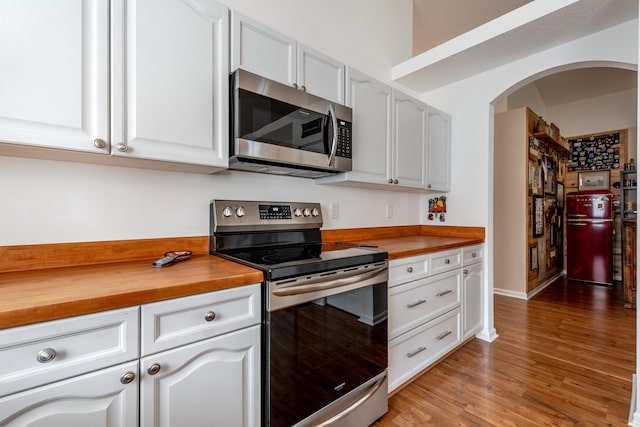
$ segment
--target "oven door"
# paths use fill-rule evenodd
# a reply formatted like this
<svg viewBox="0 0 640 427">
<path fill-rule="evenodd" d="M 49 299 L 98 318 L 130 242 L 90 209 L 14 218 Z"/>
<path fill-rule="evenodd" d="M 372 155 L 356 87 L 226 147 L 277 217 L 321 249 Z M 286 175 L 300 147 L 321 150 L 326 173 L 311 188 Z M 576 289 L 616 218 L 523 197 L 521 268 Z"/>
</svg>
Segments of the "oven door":
<svg viewBox="0 0 640 427">
<path fill-rule="evenodd" d="M 387 352 L 387 270 L 384 262 L 384 267 L 356 282 L 343 278 L 337 280 L 345 286 L 336 285 L 335 279 L 329 282 L 312 284 L 300 292 L 290 288 L 282 298 L 291 298 L 292 306 L 282 300 L 271 306 L 277 308 L 266 312 L 266 368 L 265 418 L 272 427 L 281 426 L 368 425 L 387 412 L 386 370 L 388 365 Z M 270 294 L 277 289 L 277 285 L 269 282 L 267 288 Z"/>
</svg>

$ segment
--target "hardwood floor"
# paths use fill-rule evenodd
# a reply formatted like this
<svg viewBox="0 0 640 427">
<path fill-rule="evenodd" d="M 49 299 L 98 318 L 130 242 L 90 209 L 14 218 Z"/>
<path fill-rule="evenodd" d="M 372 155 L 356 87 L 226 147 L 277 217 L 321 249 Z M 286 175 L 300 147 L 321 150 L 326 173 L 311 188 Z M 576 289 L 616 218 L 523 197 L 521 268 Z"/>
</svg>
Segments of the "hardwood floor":
<svg viewBox="0 0 640 427">
<path fill-rule="evenodd" d="M 623 286 L 606 287 L 559 279 L 535 297 L 527 301 L 495 295 L 495 327 L 500 337 L 491 344 L 478 339 L 473 340 L 390 398 L 388 413 L 373 426 L 378 427 L 421 426 L 627 426 L 632 385 L 632 375 L 635 369 L 635 310 L 623 309 Z"/>
</svg>

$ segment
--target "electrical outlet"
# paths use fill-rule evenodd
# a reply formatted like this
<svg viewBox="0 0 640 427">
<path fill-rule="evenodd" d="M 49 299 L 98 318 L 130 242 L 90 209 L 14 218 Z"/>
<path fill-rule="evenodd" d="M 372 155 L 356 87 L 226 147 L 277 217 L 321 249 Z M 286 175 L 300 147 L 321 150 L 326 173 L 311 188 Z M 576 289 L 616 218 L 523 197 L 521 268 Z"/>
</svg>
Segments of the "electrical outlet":
<svg viewBox="0 0 640 427">
<path fill-rule="evenodd" d="M 338 219 L 339 217 L 339 204 L 336 202 L 331 202 L 330 205 L 330 215 L 331 219 Z"/>
<path fill-rule="evenodd" d="M 390 219 L 391 218 L 393 218 L 393 205 L 391 204 L 387 204 L 386 207 L 386 217 Z"/>
</svg>

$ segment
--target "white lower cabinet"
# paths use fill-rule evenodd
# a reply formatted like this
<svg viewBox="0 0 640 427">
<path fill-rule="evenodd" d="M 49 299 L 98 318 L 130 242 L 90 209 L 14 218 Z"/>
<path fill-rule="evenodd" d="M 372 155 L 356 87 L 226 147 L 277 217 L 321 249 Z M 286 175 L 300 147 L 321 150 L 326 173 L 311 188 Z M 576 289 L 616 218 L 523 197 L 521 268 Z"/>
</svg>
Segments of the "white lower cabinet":
<svg viewBox="0 0 640 427">
<path fill-rule="evenodd" d="M 141 409 L 140 418 L 142 426 L 203 426 L 208 425 L 231 426 L 260 426 L 260 324 L 255 326 L 146 357 L 141 360 Z"/>
<path fill-rule="evenodd" d="M 145 305 L 0 330 L 0 426 L 55 426 L 86 427 L 137 426 L 139 421 L 144 426 L 193 426 L 216 425 L 249 427 L 260 425 L 260 368 L 261 318 L 260 283 Z"/>
<path fill-rule="evenodd" d="M 140 363 L 141 401 L 140 421 L 142 426 L 204 426 L 211 425 L 249 427 L 260 425 L 260 370 L 261 312 L 260 285 L 258 284 L 149 304 L 142 306 L 142 347 L 143 357 Z"/>
<path fill-rule="evenodd" d="M 482 325 L 482 275 L 483 245 L 475 245 L 390 261 L 389 278 L 389 392 L 395 390 L 451 351 L 479 330 Z"/>
<path fill-rule="evenodd" d="M 459 308 L 440 317 L 394 339 L 389 342 L 389 370 L 390 374 L 389 391 L 393 390 L 416 375 L 456 346 L 461 342 L 460 323 L 460 312 Z"/>
<path fill-rule="evenodd" d="M 90 427 L 123 427 L 136 426 L 138 421 L 138 384 L 135 379 L 138 368 L 138 360 L 130 362 L 86 374 L 0 398 L 0 425 L 10 427 L 41 426 Z M 129 383 L 127 378 L 134 378 Z"/>
<path fill-rule="evenodd" d="M 463 308 L 464 312 L 463 319 L 463 339 L 468 339 L 476 333 L 482 328 L 482 310 L 484 305 L 483 296 L 483 279 L 484 273 L 482 260 L 483 260 L 483 245 L 477 245 L 475 246 L 467 247 L 463 249 L 464 266 L 463 269 Z"/>
</svg>

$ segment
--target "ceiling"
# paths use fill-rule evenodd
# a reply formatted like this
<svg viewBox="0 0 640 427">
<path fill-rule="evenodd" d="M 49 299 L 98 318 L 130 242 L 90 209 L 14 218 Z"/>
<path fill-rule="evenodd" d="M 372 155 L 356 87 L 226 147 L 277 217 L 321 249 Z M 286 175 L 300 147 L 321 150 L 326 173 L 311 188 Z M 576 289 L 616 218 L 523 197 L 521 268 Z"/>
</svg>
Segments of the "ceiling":
<svg viewBox="0 0 640 427">
<path fill-rule="evenodd" d="M 413 0 L 413 55 L 417 55 L 438 45 L 524 5 L 534 0 L 531 0 Z M 637 72 L 612 68 L 587 68 L 562 72 L 540 79 L 533 83 L 546 106 L 554 106 L 611 93 L 637 88 Z"/>
</svg>

